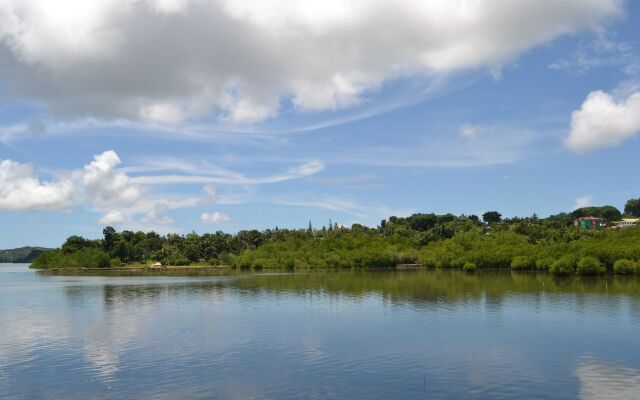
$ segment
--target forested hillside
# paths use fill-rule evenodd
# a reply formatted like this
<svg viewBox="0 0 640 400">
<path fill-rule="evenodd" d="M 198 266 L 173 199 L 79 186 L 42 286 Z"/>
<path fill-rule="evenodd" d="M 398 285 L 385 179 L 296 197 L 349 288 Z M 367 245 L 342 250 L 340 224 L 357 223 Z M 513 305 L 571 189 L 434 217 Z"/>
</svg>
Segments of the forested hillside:
<svg viewBox="0 0 640 400">
<path fill-rule="evenodd" d="M 54 249 L 50 249 L 41 247 L 23 247 L 21 248 L 0 250 L 0 263 L 29 263 L 33 261 L 37 257 L 45 252 L 54 251 Z"/>
<path fill-rule="evenodd" d="M 527 270 L 547 270 L 557 275 L 604 273 L 607 269 L 622 273 L 640 273 L 640 228 L 591 230 L 575 227 L 574 219 L 584 215 L 597 215 L 611 222 L 622 217 L 622 213 L 610 206 L 576 210 L 570 214 L 564 213 L 546 218 L 531 217 L 505 219 L 496 211 L 486 212 L 482 217 L 461 215 L 415 214 L 405 218 L 393 217 L 383 221 L 375 228 L 357 224 L 347 227 L 331 224 L 316 229 L 310 225 L 305 229 L 277 229 L 241 231 L 234 235 L 219 231 L 214 233 L 161 236 L 153 232 L 117 231 L 110 227 L 104 228 L 102 240 L 90 240 L 77 236 L 70 236 L 58 251 L 41 255 L 34 263 L 33 267 L 97 268 L 144 264 L 154 262 L 175 266 L 194 264 L 225 265 L 241 268 L 261 269 L 268 268 L 304 269 L 321 268 L 385 268 L 403 264 L 418 263 L 426 267 L 445 268 L 461 268 L 470 271 L 480 268 L 509 268 Z"/>
</svg>

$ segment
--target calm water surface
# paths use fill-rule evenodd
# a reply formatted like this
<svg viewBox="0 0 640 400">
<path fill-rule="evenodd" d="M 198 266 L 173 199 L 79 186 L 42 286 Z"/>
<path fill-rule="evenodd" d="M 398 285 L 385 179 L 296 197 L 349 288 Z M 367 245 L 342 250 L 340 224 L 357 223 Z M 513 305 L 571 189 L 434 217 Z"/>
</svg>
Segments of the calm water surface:
<svg viewBox="0 0 640 400">
<path fill-rule="evenodd" d="M 258 399 L 433 399 L 468 398 L 627 399 L 640 398 L 640 282 L 637 278 L 557 279 L 544 275 L 504 272 L 468 274 L 452 271 L 384 272 L 343 272 L 176 277 L 54 276 L 37 273 L 22 265 L 0 264 L 0 399 L 179 399 L 183 398 Z"/>
</svg>

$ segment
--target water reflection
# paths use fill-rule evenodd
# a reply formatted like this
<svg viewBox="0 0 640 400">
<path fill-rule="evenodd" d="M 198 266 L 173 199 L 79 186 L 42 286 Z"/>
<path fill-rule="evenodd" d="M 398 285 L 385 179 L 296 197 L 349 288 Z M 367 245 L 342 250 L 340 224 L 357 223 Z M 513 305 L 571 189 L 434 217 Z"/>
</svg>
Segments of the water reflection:
<svg viewBox="0 0 640 400">
<path fill-rule="evenodd" d="M 621 385 L 638 385 L 636 368 L 640 368 L 640 344 L 637 339 L 640 285 L 636 279 L 554 279 L 543 275 L 500 272 L 469 274 L 453 271 L 291 273 L 223 276 L 61 276 L 31 273 L 4 275 L 0 270 L 0 398 L 62 398 L 66 399 L 109 398 L 386 398 L 587 398 L 622 393 Z"/>
<path fill-rule="evenodd" d="M 589 357 L 581 362 L 576 370 L 576 374 L 580 381 L 580 398 L 583 400 L 598 400 L 602 399 L 615 400 L 621 400 L 636 399 L 640 398 L 640 370 L 622 365 L 618 365 L 604 362 L 594 358 Z"/>
</svg>

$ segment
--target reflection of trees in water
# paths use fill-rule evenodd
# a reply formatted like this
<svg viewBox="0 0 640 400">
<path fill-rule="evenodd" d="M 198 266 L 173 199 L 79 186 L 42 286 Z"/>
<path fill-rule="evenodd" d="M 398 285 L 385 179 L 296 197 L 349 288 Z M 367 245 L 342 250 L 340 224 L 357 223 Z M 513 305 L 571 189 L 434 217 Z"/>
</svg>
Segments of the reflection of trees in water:
<svg viewBox="0 0 640 400">
<path fill-rule="evenodd" d="M 453 270 L 421 270 L 417 271 L 323 271 L 303 273 L 259 274 L 240 275 L 189 281 L 183 281 L 166 278 L 161 282 L 143 280 L 138 284 L 110 282 L 103 285 L 71 286 L 65 288 L 65 292 L 71 303 L 81 303 L 95 295 L 96 290 L 101 290 L 105 307 L 112 308 L 115 304 L 142 301 L 155 302 L 176 296 L 190 296 L 203 299 L 209 297 L 221 298 L 229 294 L 243 298 L 250 298 L 258 296 L 321 296 L 346 297 L 354 300 L 370 296 L 379 296 L 391 303 L 402 303 L 419 307 L 424 305 L 482 303 L 488 311 L 500 312 L 506 298 L 519 297 L 526 300 L 527 306 L 539 307 L 542 303 L 553 304 L 566 304 L 566 297 L 570 296 L 578 308 L 604 312 L 617 307 L 624 298 L 640 299 L 640 280 L 635 277 L 618 276 L 558 278 L 545 274 L 505 271 L 501 270 L 470 273 Z M 636 308 L 640 307 L 637 301 L 632 301 Z M 603 295 L 608 297 L 606 302 L 601 301 Z"/>
<path fill-rule="evenodd" d="M 95 298 L 96 294 L 100 293 L 101 289 L 101 286 L 74 285 L 64 286 L 63 291 L 68 302 L 73 306 L 79 307 L 86 303 L 89 299 Z"/>
<path fill-rule="evenodd" d="M 154 304 L 165 299 L 169 299 L 178 296 L 186 296 L 197 297 L 203 300 L 210 297 L 220 298 L 226 288 L 222 282 L 189 282 L 176 284 L 168 283 L 163 284 L 131 285 L 125 285 L 109 284 L 103 286 L 103 298 L 106 309 L 113 308 L 120 304 L 124 304 L 134 302 L 142 302 Z"/>
<path fill-rule="evenodd" d="M 594 278 L 555 278 L 545 274 L 521 273 L 506 271 L 489 271 L 472 274 L 450 270 L 421 270 L 412 272 L 362 272 L 342 271 L 273 275 L 266 276 L 257 275 L 250 278 L 229 282 L 231 286 L 247 294 L 288 292 L 297 295 L 320 294 L 334 296 L 360 297 L 374 295 L 380 295 L 392 302 L 406 302 L 418 305 L 429 303 L 459 303 L 483 301 L 490 310 L 499 310 L 505 299 L 510 296 L 526 296 L 528 306 L 538 304 L 544 301 L 565 301 L 559 297 L 572 296 L 584 307 L 593 307 L 604 294 L 608 296 L 609 306 L 613 306 L 622 297 L 640 298 L 640 284 L 637 278 L 613 276 Z"/>
<path fill-rule="evenodd" d="M 223 282 L 213 281 L 173 283 L 169 281 L 161 284 L 152 283 L 128 284 L 109 283 L 101 285 L 76 285 L 64 287 L 64 292 L 69 303 L 75 306 L 81 306 L 87 302 L 95 299 L 96 295 L 101 296 L 106 309 L 111 309 L 120 304 L 124 304 L 134 302 L 147 302 L 151 304 L 177 295 L 184 296 L 182 295 L 202 297 L 213 296 L 219 298 L 224 290 L 229 290 Z"/>
</svg>

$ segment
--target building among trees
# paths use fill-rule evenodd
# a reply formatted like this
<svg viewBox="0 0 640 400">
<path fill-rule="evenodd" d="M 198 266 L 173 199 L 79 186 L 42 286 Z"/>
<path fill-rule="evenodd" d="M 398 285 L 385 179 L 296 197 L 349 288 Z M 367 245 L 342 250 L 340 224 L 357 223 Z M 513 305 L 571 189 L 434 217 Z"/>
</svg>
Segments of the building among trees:
<svg viewBox="0 0 640 400">
<path fill-rule="evenodd" d="M 604 219 L 598 217 L 591 216 L 581 217 L 575 220 L 575 225 L 584 229 L 599 230 L 603 228 L 606 224 Z"/>
<path fill-rule="evenodd" d="M 625 218 L 620 221 L 615 222 L 614 225 L 615 228 L 627 228 L 632 227 L 638 224 L 640 220 L 639 218 Z"/>
</svg>

